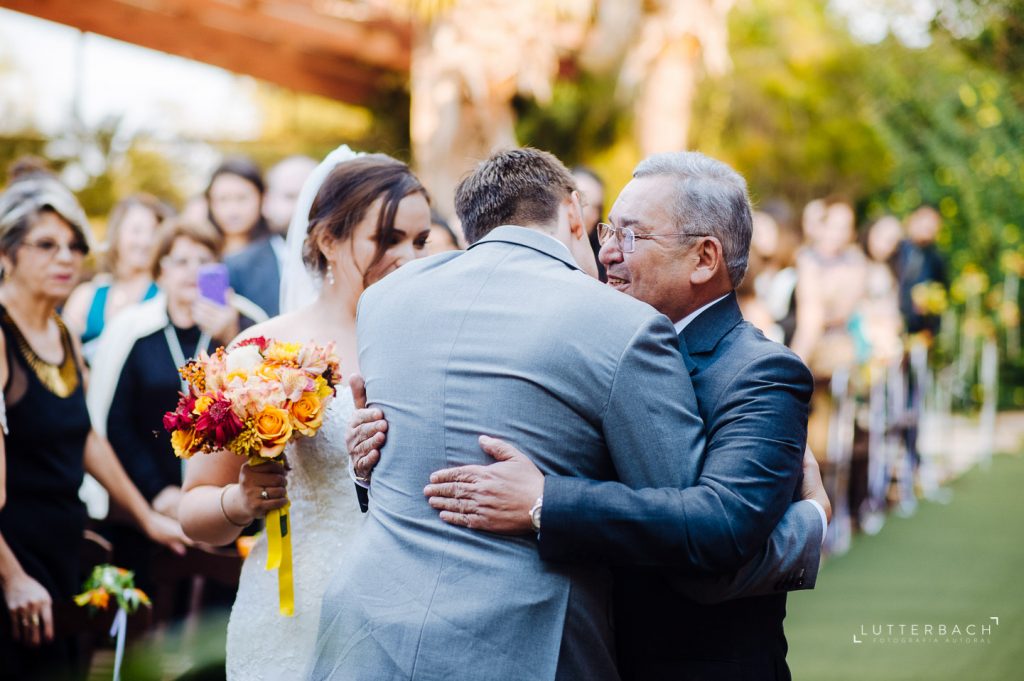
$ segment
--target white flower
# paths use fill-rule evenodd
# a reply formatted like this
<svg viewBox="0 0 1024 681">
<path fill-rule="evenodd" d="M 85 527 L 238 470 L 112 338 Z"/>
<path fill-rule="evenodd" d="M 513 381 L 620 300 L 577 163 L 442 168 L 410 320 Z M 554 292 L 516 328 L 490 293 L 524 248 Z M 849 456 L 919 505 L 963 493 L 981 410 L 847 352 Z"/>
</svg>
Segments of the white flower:
<svg viewBox="0 0 1024 681">
<path fill-rule="evenodd" d="M 246 346 L 237 347 L 227 352 L 226 361 L 226 369 L 228 373 L 242 371 L 247 373 L 252 371 L 259 367 L 263 360 L 258 347 L 251 345 L 244 345 Z"/>
</svg>

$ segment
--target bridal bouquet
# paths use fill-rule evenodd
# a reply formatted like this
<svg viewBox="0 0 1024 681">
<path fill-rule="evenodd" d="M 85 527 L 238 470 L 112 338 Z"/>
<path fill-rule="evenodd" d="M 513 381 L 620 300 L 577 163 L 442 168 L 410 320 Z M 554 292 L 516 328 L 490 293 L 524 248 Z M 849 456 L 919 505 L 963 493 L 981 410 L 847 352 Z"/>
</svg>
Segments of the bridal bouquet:
<svg viewBox="0 0 1024 681">
<path fill-rule="evenodd" d="M 326 406 L 335 395 L 341 375 L 333 343 L 326 345 L 287 343 L 258 336 L 241 342 L 229 350 L 220 347 L 211 355 L 203 354 L 178 369 L 189 390 L 181 396 L 175 411 L 165 413 L 163 423 L 170 436 L 175 456 L 187 459 L 197 453 L 227 450 L 246 458 L 254 465 L 270 460 L 281 460 L 287 443 L 296 437 L 313 437 L 321 426 Z M 288 506 L 267 514 L 268 557 L 267 570 L 278 569 L 280 613 L 290 616 L 294 613 Z"/>
</svg>

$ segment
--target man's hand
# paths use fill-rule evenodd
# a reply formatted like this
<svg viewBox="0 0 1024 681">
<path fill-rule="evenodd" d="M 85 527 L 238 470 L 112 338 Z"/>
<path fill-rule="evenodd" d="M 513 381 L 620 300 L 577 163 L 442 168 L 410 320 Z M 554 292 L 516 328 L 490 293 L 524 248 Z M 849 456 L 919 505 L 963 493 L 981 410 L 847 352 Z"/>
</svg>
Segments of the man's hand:
<svg viewBox="0 0 1024 681">
<path fill-rule="evenodd" d="M 806 447 L 803 461 L 802 499 L 816 501 L 824 508 L 827 521 L 830 522 L 832 518 L 832 508 L 823 483 L 818 464 L 810 448 Z"/>
<path fill-rule="evenodd" d="M 431 475 L 430 482 L 423 490 L 433 508 L 440 511 L 440 518 L 450 524 L 502 534 L 526 534 L 532 532 L 530 509 L 543 492 L 544 476 L 528 457 L 504 441 L 482 435 L 479 439 L 480 448 L 498 461 L 488 466 L 472 465 L 438 471 Z"/>
<path fill-rule="evenodd" d="M 356 409 L 345 432 L 345 442 L 357 479 L 368 483 L 373 470 L 380 458 L 380 449 L 385 442 L 388 425 L 380 409 L 366 409 L 366 401 L 365 382 L 359 374 L 351 374 L 350 384 Z"/>
</svg>

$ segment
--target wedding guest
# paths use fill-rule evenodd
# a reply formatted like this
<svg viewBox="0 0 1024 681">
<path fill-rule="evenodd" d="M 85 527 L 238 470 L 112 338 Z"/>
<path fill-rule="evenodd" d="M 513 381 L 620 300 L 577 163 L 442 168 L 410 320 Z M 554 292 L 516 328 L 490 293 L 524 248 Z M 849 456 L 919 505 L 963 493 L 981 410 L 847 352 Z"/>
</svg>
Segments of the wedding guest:
<svg viewBox="0 0 1024 681">
<path fill-rule="evenodd" d="M 265 184 L 259 167 L 252 160 L 242 157 L 235 157 L 223 161 L 213 172 L 205 194 L 208 206 L 208 216 L 210 221 L 224 237 L 224 251 L 225 257 L 235 254 L 250 245 L 268 237 L 272 232 L 262 213 L 262 204 L 265 192 Z"/>
<path fill-rule="evenodd" d="M 915 210 L 907 220 L 907 239 L 901 243 L 895 257 L 899 295 L 899 306 L 904 320 L 906 332 L 925 340 L 927 344 L 938 334 L 941 322 L 940 316 L 919 308 L 914 299 L 914 289 L 922 285 L 934 284 L 944 289 L 948 287 L 946 264 L 935 243 L 941 224 L 941 215 L 933 206 L 924 205 Z M 918 445 L 918 424 L 923 402 L 921 377 L 911 368 L 912 364 L 908 361 L 906 374 L 907 392 L 908 426 L 904 434 L 904 441 L 915 469 L 921 460 Z"/>
<path fill-rule="evenodd" d="M 828 207 L 830 200 L 827 198 L 818 198 L 810 201 L 806 204 L 801 216 L 801 222 L 803 234 L 807 244 L 813 244 L 818 238 L 818 232 L 824 225 L 828 211 Z"/>
<path fill-rule="evenodd" d="M 224 162 L 215 170 L 207 192 L 211 220 L 224 236 L 224 254 L 231 286 L 237 293 L 254 302 L 269 316 L 275 316 L 279 310 L 281 264 L 284 248 L 283 240 L 272 232 L 262 213 L 265 188 L 259 168 L 249 159 L 233 158 Z"/>
<path fill-rule="evenodd" d="M 891 370 L 898 371 L 903 352 L 902 323 L 898 306 L 896 283 L 892 267 L 893 256 L 902 234 L 902 226 L 897 218 L 886 215 L 875 222 L 866 230 L 863 241 L 864 250 L 868 257 L 865 263 L 863 297 L 847 324 L 853 343 L 855 365 L 863 369 L 854 374 L 851 389 L 858 403 L 870 408 L 873 393 L 878 398 L 872 386 L 886 386 Z M 881 510 L 879 496 L 869 500 L 871 459 L 884 466 L 887 455 L 883 449 L 874 449 L 868 422 L 857 422 L 853 425 L 853 441 L 848 478 L 848 505 L 860 527 L 871 527 L 873 510 Z"/>
<path fill-rule="evenodd" d="M 183 536 L 176 522 L 153 512 L 131 482 L 107 442 L 91 430 L 85 399 L 86 370 L 76 340 L 55 311 L 71 292 L 89 249 L 90 229 L 83 212 L 69 191 L 50 176 L 32 176 L 14 182 L 0 197 L 0 263 L 4 272 L 0 293 L 0 383 L 3 387 L 0 414 L 7 412 L 7 430 L 0 439 L 6 460 L 5 502 L 0 513 L 0 580 L 7 617 L 0 618 L 0 679 L 47 678 L 81 672 L 85 663 L 74 639 L 55 637 L 54 602 L 68 603 L 82 584 L 78 553 L 87 514 L 77 494 L 85 471 L 94 476 L 152 539 L 183 553 Z"/>
<path fill-rule="evenodd" d="M 886 215 L 874 222 L 867 231 L 865 245 L 868 258 L 866 269 L 865 295 L 858 313 L 859 321 L 859 359 L 863 362 L 872 361 L 884 366 L 902 357 L 903 350 L 902 330 L 903 324 L 899 307 L 897 282 L 893 266 L 893 260 L 902 237 L 903 230 L 900 221 L 894 216 Z"/>
<path fill-rule="evenodd" d="M 91 362 L 97 340 L 107 322 L 128 305 L 153 298 L 157 293 L 157 286 L 149 273 L 156 231 L 160 224 L 169 214 L 167 207 L 154 197 L 146 194 L 136 194 L 120 201 L 114 208 L 109 218 L 104 253 L 104 268 L 108 274 L 99 276 L 78 286 L 73 292 L 63 310 L 63 316 L 70 330 L 81 338 L 86 359 Z"/>
<path fill-rule="evenodd" d="M 924 332 L 931 336 L 937 335 L 940 321 L 938 316 L 921 311 L 914 303 L 912 292 L 916 286 L 933 282 L 946 287 L 948 283 L 945 261 L 934 244 L 941 225 L 941 216 L 935 208 L 925 205 L 914 211 L 907 220 L 907 239 L 900 244 L 896 257 L 896 268 L 898 273 L 900 310 L 903 315 L 908 333 L 913 334 Z"/>
<path fill-rule="evenodd" d="M 603 220 L 605 207 L 604 203 L 605 185 L 603 179 L 593 170 L 585 166 L 576 166 L 572 171 L 572 175 L 575 181 L 582 200 L 584 222 L 587 229 L 591 246 L 594 252 L 600 281 L 605 282 L 606 278 L 605 266 L 596 258 L 601 246 L 598 236 L 597 225 Z"/>
<path fill-rule="evenodd" d="M 47 177 L 54 178 L 56 177 L 46 160 L 35 155 L 27 154 L 17 158 L 8 165 L 7 170 L 7 183 L 5 187 L 8 187 L 16 181 L 33 177 Z"/>
<path fill-rule="evenodd" d="M 284 236 L 287 232 L 303 185 L 318 163 L 308 156 L 296 155 L 283 159 L 269 169 L 266 174 L 266 192 L 263 199 L 263 214 L 273 234 Z"/>
<path fill-rule="evenodd" d="M 787 345 L 791 343 L 796 324 L 796 254 L 801 244 L 800 228 L 794 225 L 788 204 L 780 200 L 765 202 L 760 211 L 755 212 L 753 217 L 754 229 L 751 250 L 758 252 L 761 259 L 761 268 L 754 281 L 754 286 L 759 298 L 767 308 L 774 322 L 770 338 Z"/>
<path fill-rule="evenodd" d="M 855 215 L 851 204 L 840 198 L 831 198 L 823 202 L 824 216 L 820 222 L 810 221 L 809 245 L 799 253 L 797 263 L 797 322 L 791 347 L 807 364 L 815 378 L 816 387 L 812 401 L 812 411 L 808 427 L 808 444 L 817 457 L 826 457 L 828 452 L 828 431 L 832 402 L 829 384 L 837 369 L 849 370 L 856 359 L 849 323 L 863 297 L 866 280 L 866 261 L 863 253 L 854 242 Z"/>
<path fill-rule="evenodd" d="M 743 318 L 765 334 L 768 338 L 777 342 L 782 342 L 783 336 L 781 329 L 776 323 L 769 307 L 758 293 L 757 282 L 767 271 L 771 263 L 770 259 L 778 239 L 778 226 L 774 219 L 768 214 L 758 211 L 752 211 L 752 222 L 751 246 L 748 256 L 748 266 L 744 278 L 735 288 L 737 299 Z"/>
<path fill-rule="evenodd" d="M 108 438 L 129 477 L 155 511 L 176 520 L 183 471 L 163 430 L 162 416 L 175 408 L 183 384 L 176 369 L 202 351 L 210 352 L 230 341 L 239 326 L 233 319 L 250 313 L 260 320 L 264 319 L 256 305 L 236 295 L 229 297 L 229 305 L 215 313 L 195 314 L 200 306 L 216 305 L 201 298 L 197 285 L 198 268 L 217 262 L 224 239 L 206 222 L 195 224 L 173 219 L 158 234 L 149 274 L 160 286 L 161 296 L 126 310 L 102 335 L 93 372 L 93 384 L 87 399 L 91 417 L 97 431 Z M 103 530 L 115 547 L 115 563 L 134 571 L 145 589 L 149 584 L 149 557 L 153 543 L 115 514 Z"/>
<path fill-rule="evenodd" d="M 462 250 L 457 236 L 454 231 L 445 219 L 433 209 L 431 212 L 431 221 L 430 234 L 427 244 L 427 250 L 430 255 L 451 251 Z"/>
</svg>

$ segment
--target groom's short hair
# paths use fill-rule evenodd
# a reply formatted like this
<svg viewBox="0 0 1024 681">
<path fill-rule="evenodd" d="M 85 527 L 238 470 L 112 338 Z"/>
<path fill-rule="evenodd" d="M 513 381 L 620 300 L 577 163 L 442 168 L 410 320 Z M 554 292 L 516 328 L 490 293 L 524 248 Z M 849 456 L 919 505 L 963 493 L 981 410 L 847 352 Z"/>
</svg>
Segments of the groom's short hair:
<svg viewBox="0 0 1024 681">
<path fill-rule="evenodd" d="M 467 243 L 473 244 L 498 226 L 512 224 L 525 226 L 550 224 L 556 219 L 559 204 L 576 190 L 575 180 L 569 170 L 552 154 L 537 149 L 525 147 L 498 152 L 479 164 L 471 174 L 462 179 L 455 192 L 455 206 Z"/>
</svg>

